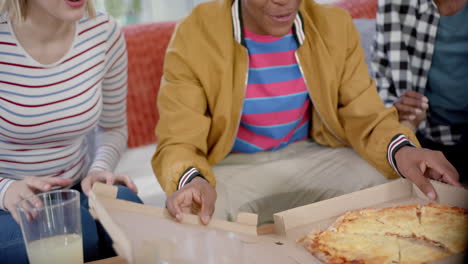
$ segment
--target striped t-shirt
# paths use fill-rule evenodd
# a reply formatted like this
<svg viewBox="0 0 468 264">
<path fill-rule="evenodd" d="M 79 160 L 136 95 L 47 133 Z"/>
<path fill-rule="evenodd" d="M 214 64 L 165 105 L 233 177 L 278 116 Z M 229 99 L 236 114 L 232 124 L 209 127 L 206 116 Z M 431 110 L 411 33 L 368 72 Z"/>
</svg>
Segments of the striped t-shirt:
<svg viewBox="0 0 468 264">
<path fill-rule="evenodd" d="M 298 44 L 292 32 L 282 37 L 277 37 L 255 34 L 244 27 L 245 41 L 249 54 L 249 71 L 248 80 L 240 124 L 232 152 L 247 153 L 254 153 L 267 150 L 272 151 L 282 148 L 293 142 L 307 138 L 309 133 L 311 104 L 307 88 L 295 56 Z"/>
<path fill-rule="evenodd" d="M 74 42 L 65 56 L 55 63 L 47 65 L 40 64 L 26 52 L 16 38 L 8 17 L 4 13 L 0 18 L 0 207 L 3 208 L 3 197 L 10 183 L 28 176 L 72 178 L 77 184 L 89 169 L 113 171 L 126 145 L 127 133 L 126 116 L 127 72 L 127 56 L 124 38 L 116 22 L 107 15 L 101 14 L 92 19 L 83 19 L 76 23 L 76 32 Z M 95 129 L 98 129 L 96 150 L 89 147 L 88 140 Z"/>
</svg>

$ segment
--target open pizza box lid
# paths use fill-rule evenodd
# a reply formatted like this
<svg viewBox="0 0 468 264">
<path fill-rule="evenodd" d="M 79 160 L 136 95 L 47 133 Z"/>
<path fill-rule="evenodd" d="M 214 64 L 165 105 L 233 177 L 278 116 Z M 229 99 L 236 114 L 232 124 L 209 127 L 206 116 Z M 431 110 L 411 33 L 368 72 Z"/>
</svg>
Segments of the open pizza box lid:
<svg viewBox="0 0 468 264">
<path fill-rule="evenodd" d="M 144 205 L 116 199 L 117 187 L 96 183 L 89 195 L 90 213 L 100 221 L 112 239 L 117 254 L 129 263 L 180 264 L 193 264 L 197 263 L 210 264 L 231 264 L 258 263 L 281 264 L 297 264 L 281 246 L 276 244 L 274 238 L 267 236 L 257 236 L 257 215 L 244 213 L 239 214 L 237 222 L 230 222 L 212 219 L 209 225 L 205 226 L 200 223 L 198 215 L 184 215 L 184 220 L 182 224 L 175 222 L 166 209 Z"/>
<path fill-rule="evenodd" d="M 416 186 L 404 179 L 400 179 L 392 182 L 327 200 L 281 212 L 274 215 L 275 227 L 275 232 L 280 240 L 285 244 L 291 244 L 302 238 L 307 234 L 311 232 L 319 232 L 325 230 L 336 221 L 339 216 L 348 211 L 370 208 L 381 208 L 409 204 L 426 204 L 431 202 Z M 464 208 L 468 208 L 468 190 L 443 184 L 439 182 L 432 181 L 438 195 L 436 203 L 451 206 L 456 206 Z M 311 259 L 311 255 L 301 246 L 293 253 L 289 253 L 296 259 L 297 263 L 323 263 L 315 258 Z M 441 264 L 467 263 L 467 252 L 451 256 L 433 263 Z"/>
<path fill-rule="evenodd" d="M 304 249 L 301 243 L 295 242 L 311 231 L 320 231 L 325 229 L 336 220 L 338 216 L 348 211 L 366 208 L 377 208 L 416 203 L 425 204 L 429 202 L 419 190 L 406 180 L 402 179 L 386 184 L 275 214 L 274 234 L 257 236 L 257 215 L 240 213 L 236 222 L 230 222 L 213 219 L 208 226 L 203 226 L 196 215 L 185 215 L 183 224 L 176 223 L 169 215 L 166 209 L 143 205 L 116 199 L 117 187 L 96 183 L 90 193 L 90 211 L 102 224 L 112 238 L 117 254 L 127 260 L 128 263 L 186 264 L 191 263 L 218 264 L 229 263 L 308 264 L 321 262 Z M 468 208 L 468 191 L 436 182 L 432 182 L 438 194 L 438 204 Z M 463 263 L 466 252 L 442 260 L 435 263 Z"/>
</svg>

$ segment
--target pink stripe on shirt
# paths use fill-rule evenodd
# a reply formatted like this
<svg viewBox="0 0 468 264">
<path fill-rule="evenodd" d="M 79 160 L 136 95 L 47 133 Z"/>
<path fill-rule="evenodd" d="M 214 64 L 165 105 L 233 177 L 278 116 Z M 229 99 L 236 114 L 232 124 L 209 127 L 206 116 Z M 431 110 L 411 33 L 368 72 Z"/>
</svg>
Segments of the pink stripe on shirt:
<svg viewBox="0 0 468 264">
<path fill-rule="evenodd" d="M 242 122 L 245 122 L 251 125 L 260 126 L 271 126 L 288 123 L 298 120 L 298 116 L 306 112 L 310 104 L 310 100 L 305 101 L 302 107 L 286 111 L 255 114 L 244 114 L 241 119 Z"/>
<path fill-rule="evenodd" d="M 292 130 L 284 137 L 280 139 L 275 139 L 257 134 L 254 133 L 242 126 L 240 126 L 238 131 L 237 138 L 241 139 L 242 140 L 247 141 L 263 149 L 270 149 L 275 147 L 279 145 L 283 142 L 287 142 L 292 136 L 296 130 Z M 297 127 L 301 127 L 303 125 L 308 121 L 308 117 L 304 116 L 304 117 L 301 121 Z"/>
<path fill-rule="evenodd" d="M 270 53 L 250 54 L 250 60 L 251 60 L 250 64 L 250 68 L 260 68 L 271 67 L 272 65 L 276 66 L 280 66 L 296 64 L 295 54 L 295 50 L 289 50 L 291 51 L 281 52 Z"/>
<path fill-rule="evenodd" d="M 267 85 L 261 84 L 249 84 L 248 88 L 246 92 L 246 98 L 262 98 L 268 96 L 268 97 L 281 96 L 303 92 L 307 90 L 306 85 L 302 77 L 294 80 L 282 82 L 271 83 Z"/>
</svg>

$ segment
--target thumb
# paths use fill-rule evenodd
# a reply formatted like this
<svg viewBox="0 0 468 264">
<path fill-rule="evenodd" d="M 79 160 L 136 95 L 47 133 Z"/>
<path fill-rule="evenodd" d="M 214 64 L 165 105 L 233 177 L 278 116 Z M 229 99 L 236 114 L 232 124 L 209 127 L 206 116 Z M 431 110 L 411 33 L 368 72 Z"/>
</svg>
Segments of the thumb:
<svg viewBox="0 0 468 264">
<path fill-rule="evenodd" d="M 173 194 L 166 200 L 166 207 L 169 213 L 174 217 L 175 217 L 176 221 L 181 222 L 183 221 L 183 212 L 181 206 L 183 202 L 183 194 L 177 192 Z"/>
<path fill-rule="evenodd" d="M 81 181 L 81 187 L 83 192 L 87 197 L 88 195 L 88 194 L 91 188 L 92 183 L 91 182 L 90 177 L 87 177 Z"/>
</svg>

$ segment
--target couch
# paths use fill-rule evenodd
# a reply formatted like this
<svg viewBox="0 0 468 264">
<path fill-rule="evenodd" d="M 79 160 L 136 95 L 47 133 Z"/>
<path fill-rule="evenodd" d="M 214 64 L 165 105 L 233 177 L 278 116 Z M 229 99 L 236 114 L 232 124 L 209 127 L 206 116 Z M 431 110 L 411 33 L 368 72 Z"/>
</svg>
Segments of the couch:
<svg viewBox="0 0 468 264">
<path fill-rule="evenodd" d="M 167 46 L 175 26 L 176 22 L 164 22 L 162 23 L 150 23 L 125 26 L 123 30 L 127 43 L 129 67 L 128 74 L 128 82 L 127 113 L 129 134 L 128 143 L 128 150 L 124 153 L 115 172 L 129 175 L 133 178 L 139 189 L 139 195 L 146 204 L 163 207 L 165 203 L 165 195 L 158 183 L 152 171 L 150 161 L 155 150 L 157 141 L 154 132 L 154 128 L 160 118 L 156 106 L 156 101 L 161 79 L 164 55 Z M 366 60 L 369 61 L 370 47 L 375 29 L 375 17 L 377 6 L 377 0 L 342 0 L 333 4 L 335 4 L 349 11 L 361 35 L 362 45 L 366 54 Z"/>
</svg>

